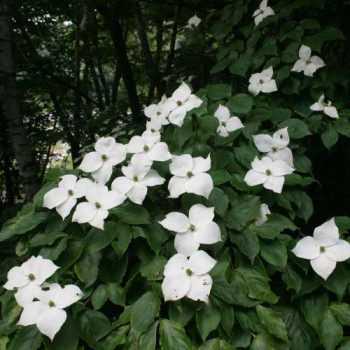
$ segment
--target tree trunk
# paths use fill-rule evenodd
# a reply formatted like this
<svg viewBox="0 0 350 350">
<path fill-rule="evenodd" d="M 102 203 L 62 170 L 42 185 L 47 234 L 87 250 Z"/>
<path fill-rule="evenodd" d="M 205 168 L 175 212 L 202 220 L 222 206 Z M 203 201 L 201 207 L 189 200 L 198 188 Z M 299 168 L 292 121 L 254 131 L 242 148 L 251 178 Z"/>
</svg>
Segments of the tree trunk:
<svg viewBox="0 0 350 350">
<path fill-rule="evenodd" d="M 2 0 L 0 3 L 0 91 L 0 101 L 3 115 L 6 121 L 8 127 L 9 137 L 12 144 L 20 175 L 26 200 L 30 201 L 41 186 L 37 174 L 37 165 L 32 151 L 28 142 L 20 109 L 16 80 L 16 76 L 12 46 L 12 20 L 14 0 Z"/>
</svg>

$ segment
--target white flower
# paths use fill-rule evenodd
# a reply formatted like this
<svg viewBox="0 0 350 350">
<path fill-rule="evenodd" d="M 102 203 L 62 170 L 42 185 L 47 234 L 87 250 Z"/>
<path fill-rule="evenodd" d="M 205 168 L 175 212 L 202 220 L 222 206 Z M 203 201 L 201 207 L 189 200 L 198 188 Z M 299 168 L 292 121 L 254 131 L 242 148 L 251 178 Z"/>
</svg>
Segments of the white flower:
<svg viewBox="0 0 350 350">
<path fill-rule="evenodd" d="M 193 193 L 208 198 L 213 188 L 213 182 L 211 176 L 206 173 L 211 167 L 211 160 L 210 155 L 205 159 L 202 157 L 193 157 L 188 154 L 178 156 L 173 156 L 170 166 L 170 171 L 173 176 L 170 180 L 168 185 L 168 189 L 170 193 L 170 198 L 177 198 L 184 193 Z"/>
<path fill-rule="evenodd" d="M 152 121 L 158 121 L 161 125 L 165 125 L 169 124 L 169 122 L 167 118 L 169 113 L 165 110 L 164 106 L 167 100 L 167 98 L 164 94 L 161 100 L 158 104 L 152 104 L 144 108 L 144 114 Z"/>
<path fill-rule="evenodd" d="M 260 73 L 256 73 L 252 74 L 249 80 L 249 84 L 248 88 L 249 92 L 253 94 L 255 96 L 259 94 L 260 92 L 265 93 L 269 93 L 274 92 L 278 90 L 277 87 L 276 83 L 274 79 L 272 79 L 273 73 L 273 69 L 271 65 L 270 67 L 264 70 Z"/>
<path fill-rule="evenodd" d="M 324 61 L 319 57 L 317 56 L 311 56 L 311 48 L 307 46 L 303 45 L 302 45 L 299 50 L 299 55 L 300 59 L 296 61 L 294 65 L 291 70 L 291 71 L 298 72 L 304 72 L 304 75 L 307 76 L 313 77 L 313 74 L 320 68 L 324 67 L 325 65 Z"/>
<path fill-rule="evenodd" d="M 77 203 L 77 199 L 83 197 L 86 193 L 87 190 L 91 187 L 92 181 L 85 178 L 78 180 L 75 175 L 66 175 L 62 176 L 58 186 L 58 188 L 54 188 L 46 193 L 43 200 L 43 206 L 51 209 L 55 207 L 57 212 L 61 216 L 63 220 L 69 215 L 72 209 Z"/>
<path fill-rule="evenodd" d="M 108 216 L 108 210 L 119 205 L 125 201 L 126 197 L 123 193 L 116 191 L 109 191 L 107 187 L 101 184 L 97 183 L 92 183 L 91 188 L 87 192 L 85 196 L 88 202 L 83 202 L 78 204 L 75 211 L 73 215 L 72 221 L 80 223 L 88 223 L 92 226 L 102 229 L 104 228 L 104 221 Z"/>
<path fill-rule="evenodd" d="M 267 204 L 263 203 L 262 203 L 260 207 L 259 216 L 256 220 L 255 223 L 256 225 L 260 225 L 264 223 L 268 220 L 268 215 L 272 213 L 271 212 Z"/>
<path fill-rule="evenodd" d="M 263 0 L 260 4 L 259 9 L 254 12 L 253 14 L 254 20 L 256 26 L 265 18 L 267 17 L 275 14 L 272 8 L 267 6 L 267 0 Z"/>
<path fill-rule="evenodd" d="M 122 167 L 122 171 L 125 176 L 119 177 L 114 180 L 112 184 L 112 189 L 116 191 L 120 192 L 124 194 L 133 202 L 137 204 L 142 204 L 147 194 L 148 188 L 154 186 L 163 184 L 166 180 L 160 176 L 157 171 L 151 169 L 152 161 L 147 157 L 143 154 L 135 154 L 132 158 L 130 164 L 127 166 Z"/>
<path fill-rule="evenodd" d="M 244 179 L 245 182 L 250 186 L 255 186 L 261 184 L 267 189 L 269 189 L 276 193 L 281 193 L 283 188 L 284 180 L 284 175 L 291 174 L 295 170 L 283 161 L 278 160 L 274 161 L 270 158 L 264 157 L 260 160 L 257 156 L 251 164 L 252 169 L 248 171 Z"/>
<path fill-rule="evenodd" d="M 322 112 L 332 118 L 339 118 L 337 110 L 334 106 L 333 107 L 331 101 L 325 102 L 325 98 L 324 94 L 322 94 L 317 102 L 310 106 L 310 109 L 313 111 L 324 111 Z"/>
<path fill-rule="evenodd" d="M 159 133 L 154 132 L 147 130 L 140 136 L 134 136 L 131 138 L 127 147 L 127 152 L 137 154 L 143 154 L 147 156 L 151 161 L 165 161 L 170 160 L 172 156 L 169 152 L 168 146 L 165 142 L 160 142 L 161 137 Z"/>
<path fill-rule="evenodd" d="M 162 284 L 162 289 L 165 301 L 171 300 L 174 301 L 178 300 L 186 296 L 191 299 L 208 303 L 208 299 L 212 285 L 212 279 L 208 272 L 215 266 L 216 261 L 203 251 L 195 251 L 188 260 L 185 255 L 179 254 L 174 255 L 166 264 L 164 270 L 164 280 Z"/>
<path fill-rule="evenodd" d="M 13 290 L 17 289 L 15 296 L 17 303 L 22 307 L 33 301 L 33 300 L 41 289 L 40 287 L 43 282 L 55 273 L 55 272 L 59 267 L 54 264 L 51 260 L 42 258 L 41 256 L 35 257 L 33 256 L 20 266 L 13 267 L 7 274 L 7 281 L 3 287 L 8 290 Z"/>
<path fill-rule="evenodd" d="M 290 141 L 288 132 L 288 128 L 286 127 L 275 132 L 272 137 L 270 135 L 264 134 L 254 135 L 253 137 L 254 143 L 257 148 L 260 152 L 267 153 L 267 157 L 271 158 L 273 160 L 281 160 L 285 162 L 290 166 L 293 167 L 293 155 L 291 150 L 287 147 Z"/>
<path fill-rule="evenodd" d="M 18 325 L 27 326 L 35 324 L 41 333 L 47 336 L 52 340 L 60 329 L 66 320 L 67 316 L 66 312 L 63 309 L 78 301 L 83 294 L 79 287 L 72 285 L 67 285 L 63 288 L 58 284 L 54 283 L 49 285 L 49 290 L 42 290 L 37 296 L 38 301 L 35 301 L 25 306 L 22 312 Z"/>
<path fill-rule="evenodd" d="M 153 118 L 148 121 L 147 120 L 146 126 L 146 130 L 148 130 L 152 132 L 153 133 L 159 133 L 161 130 L 163 126 L 163 125 L 160 120 L 157 119 L 157 118 Z"/>
<path fill-rule="evenodd" d="M 300 240 L 292 251 L 297 257 L 310 260 L 311 265 L 314 271 L 324 279 L 326 280 L 334 270 L 337 262 L 345 261 L 350 258 L 350 244 L 346 241 L 339 238 L 339 230 L 335 223 L 334 218 L 331 219 L 320 226 L 315 228 L 313 235 L 313 237 L 309 236 L 305 237 Z"/>
<path fill-rule="evenodd" d="M 228 137 L 229 133 L 244 127 L 244 126 L 239 118 L 235 116 L 231 117 L 230 112 L 228 108 L 220 104 L 216 111 L 214 115 L 219 121 L 220 124 L 217 130 L 218 134 L 223 137 Z"/>
<path fill-rule="evenodd" d="M 174 92 L 170 98 L 164 103 L 164 107 L 165 113 L 169 113 L 169 118 L 170 123 L 180 126 L 182 126 L 185 117 L 187 112 L 191 111 L 193 109 L 198 107 L 202 104 L 202 100 L 193 94 L 191 93 L 191 89 L 187 84 L 183 82 Z"/>
<path fill-rule="evenodd" d="M 101 184 L 105 184 L 111 177 L 114 166 L 124 161 L 126 157 L 126 146 L 120 143 L 116 143 L 114 138 L 110 137 L 102 137 L 96 142 L 95 147 L 95 152 L 91 152 L 86 155 L 83 160 L 79 168 L 85 172 L 91 173 L 94 179 Z"/>
<path fill-rule="evenodd" d="M 188 25 L 186 26 L 187 28 L 198 27 L 198 26 L 201 22 L 201 19 L 196 15 L 192 16 L 188 21 Z"/>
<path fill-rule="evenodd" d="M 189 217 L 179 212 L 173 212 L 166 215 L 165 219 L 159 222 L 165 228 L 172 231 L 177 232 L 174 243 L 176 251 L 181 254 L 188 256 L 198 250 L 200 244 L 214 244 L 222 240 L 221 238 L 219 226 L 213 221 L 214 217 L 214 208 L 208 208 L 201 204 L 194 204 L 189 211 Z"/>
</svg>

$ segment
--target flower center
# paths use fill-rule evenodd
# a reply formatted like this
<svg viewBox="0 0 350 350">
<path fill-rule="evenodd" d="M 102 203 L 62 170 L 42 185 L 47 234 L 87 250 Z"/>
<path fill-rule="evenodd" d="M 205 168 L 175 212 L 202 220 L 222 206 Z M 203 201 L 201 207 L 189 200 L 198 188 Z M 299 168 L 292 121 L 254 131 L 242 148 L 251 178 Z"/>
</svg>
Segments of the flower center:
<svg viewBox="0 0 350 350">
<path fill-rule="evenodd" d="M 176 102 L 178 106 L 182 106 L 183 103 L 180 101 L 178 101 Z"/>
<path fill-rule="evenodd" d="M 149 148 L 146 144 L 143 148 L 144 151 L 148 151 L 149 149 Z"/>
<path fill-rule="evenodd" d="M 135 174 L 133 177 L 133 181 L 136 182 L 138 182 L 138 178 Z"/>
<path fill-rule="evenodd" d="M 189 277 L 190 276 L 193 274 L 192 270 L 188 269 L 187 268 L 186 273 Z"/>
<path fill-rule="evenodd" d="M 190 170 L 188 173 L 187 171 L 187 177 L 190 178 L 194 175 L 193 174 Z"/>
<path fill-rule="evenodd" d="M 104 162 L 108 160 L 108 159 L 107 155 L 103 154 L 101 157 Z"/>
<path fill-rule="evenodd" d="M 326 249 L 324 246 L 320 246 L 320 252 L 323 253 L 327 250 Z"/>
<path fill-rule="evenodd" d="M 261 78 L 259 81 L 259 84 L 263 84 L 264 82 Z"/>
<path fill-rule="evenodd" d="M 195 231 L 195 225 L 191 224 L 190 225 L 189 229 L 192 231 Z"/>
<path fill-rule="evenodd" d="M 273 146 L 272 148 L 272 152 L 276 152 L 277 151 L 277 147 Z"/>
<path fill-rule="evenodd" d="M 156 132 L 156 130 L 152 128 L 151 131 L 152 133 Z"/>
<path fill-rule="evenodd" d="M 307 64 L 311 64 L 313 62 L 311 60 L 307 60 L 306 62 Z"/>
<path fill-rule="evenodd" d="M 55 307 L 55 304 L 51 299 L 48 304 L 50 308 L 51 307 Z"/>
<path fill-rule="evenodd" d="M 69 196 L 73 196 L 74 194 L 75 193 L 71 190 L 68 190 L 68 194 Z"/>
<path fill-rule="evenodd" d="M 31 273 L 28 275 L 28 278 L 32 281 L 36 280 L 35 279 L 35 275 Z"/>
<path fill-rule="evenodd" d="M 272 173 L 270 169 L 266 169 L 265 174 L 268 176 L 272 175 Z"/>
<path fill-rule="evenodd" d="M 96 202 L 95 205 L 97 209 L 100 209 L 101 208 L 101 204 L 98 202 Z"/>
<path fill-rule="evenodd" d="M 159 116 L 161 115 L 161 112 L 157 111 L 156 115 Z"/>
<path fill-rule="evenodd" d="M 224 126 L 225 128 L 226 124 L 225 122 L 221 122 L 221 126 Z"/>
</svg>

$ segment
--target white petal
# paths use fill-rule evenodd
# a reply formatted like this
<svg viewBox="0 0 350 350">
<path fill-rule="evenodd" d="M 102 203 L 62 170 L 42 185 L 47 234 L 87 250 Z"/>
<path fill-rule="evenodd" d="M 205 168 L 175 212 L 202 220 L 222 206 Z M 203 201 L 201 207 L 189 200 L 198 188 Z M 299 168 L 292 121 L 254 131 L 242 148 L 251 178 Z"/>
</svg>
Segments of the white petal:
<svg viewBox="0 0 350 350">
<path fill-rule="evenodd" d="M 186 112 L 190 111 L 195 108 L 197 108 L 201 105 L 203 101 L 195 95 L 193 94 L 191 94 L 187 100 L 183 105 L 185 107 L 186 111 Z"/>
<path fill-rule="evenodd" d="M 210 154 L 205 158 L 201 157 L 197 157 L 193 158 L 193 164 L 192 173 L 194 174 L 198 174 L 206 172 L 211 169 L 211 159 Z"/>
<path fill-rule="evenodd" d="M 133 179 L 134 176 L 138 176 L 137 177 L 140 182 L 148 172 L 151 167 L 153 162 L 144 154 L 134 154 L 131 159 L 131 167 L 124 167 L 122 168 L 122 172 L 128 177 L 132 179 Z"/>
<path fill-rule="evenodd" d="M 34 299 L 38 298 L 42 290 L 40 285 L 37 285 L 33 283 L 29 283 L 28 285 L 22 288 L 18 289 L 14 296 L 18 305 L 22 306 L 20 307 L 25 307 L 33 302 Z"/>
<path fill-rule="evenodd" d="M 123 144 L 117 143 L 115 143 L 112 148 L 109 154 L 108 155 L 108 159 L 112 164 L 114 166 L 122 162 L 126 159 L 127 150 L 127 146 Z"/>
<path fill-rule="evenodd" d="M 56 207 L 56 209 L 57 213 L 61 216 L 63 220 L 68 216 L 73 208 L 76 205 L 77 201 L 78 200 L 72 197 L 69 197 L 64 203 Z"/>
<path fill-rule="evenodd" d="M 72 218 L 72 222 L 85 223 L 86 223 L 93 219 L 94 216 L 96 215 L 97 209 L 95 205 L 91 203 L 87 202 L 83 202 L 78 204 Z"/>
<path fill-rule="evenodd" d="M 8 290 L 12 290 L 15 288 L 19 288 L 23 287 L 29 283 L 30 281 L 27 274 L 25 274 L 21 267 L 15 266 L 8 271 L 7 277 L 7 281 L 4 285 L 3 287 Z"/>
<path fill-rule="evenodd" d="M 313 234 L 315 239 L 321 247 L 322 246 L 331 246 L 337 243 L 339 239 L 339 232 L 338 228 L 335 223 L 334 218 L 332 218 L 321 225 L 315 228 L 314 232 Z"/>
<path fill-rule="evenodd" d="M 244 127 L 243 123 L 241 121 L 238 117 L 234 116 L 235 117 L 232 117 L 227 121 L 226 126 L 227 131 L 231 132 L 234 131 L 235 131 Z"/>
<path fill-rule="evenodd" d="M 91 203 L 95 204 L 97 202 L 101 203 L 108 192 L 108 188 L 102 184 L 97 183 L 93 183 L 93 185 L 88 190 L 85 196 L 87 200 Z"/>
<path fill-rule="evenodd" d="M 128 198 L 133 202 L 140 205 L 142 204 L 147 194 L 147 186 L 141 183 L 139 183 L 135 182 L 133 187 L 132 188 L 127 194 Z"/>
<path fill-rule="evenodd" d="M 94 227 L 98 228 L 102 230 L 104 229 L 104 218 L 105 220 L 108 216 L 108 211 L 103 209 L 98 209 L 95 216 L 89 221 L 89 224 Z"/>
<path fill-rule="evenodd" d="M 311 260 L 317 258 L 320 254 L 320 247 L 313 237 L 308 236 L 303 238 L 302 238 L 291 251 L 298 257 L 301 258 Z"/>
<path fill-rule="evenodd" d="M 128 145 L 127 148 L 127 152 L 130 153 L 140 153 L 144 151 L 144 148 L 146 144 L 144 139 L 140 136 L 133 136 L 130 140 Z"/>
<path fill-rule="evenodd" d="M 255 223 L 256 225 L 260 225 L 266 222 L 268 219 L 267 215 L 271 214 L 271 212 L 267 204 L 263 203 L 262 203 L 260 207 L 259 216 L 256 220 Z"/>
<path fill-rule="evenodd" d="M 211 192 L 214 186 L 213 181 L 210 175 L 205 173 L 200 173 L 202 174 L 195 175 L 190 178 L 185 184 L 185 188 L 187 193 L 192 193 L 203 196 L 208 199 Z"/>
<path fill-rule="evenodd" d="M 214 208 L 212 207 L 207 207 L 201 204 L 195 204 L 190 208 L 189 213 L 189 222 L 195 226 L 208 223 L 213 221 L 214 217 Z"/>
<path fill-rule="evenodd" d="M 285 128 L 277 130 L 273 135 L 273 141 L 275 146 L 279 148 L 282 148 L 287 147 L 290 141 L 288 130 L 288 127 L 285 127 Z"/>
<path fill-rule="evenodd" d="M 67 285 L 62 288 L 59 286 L 60 287 L 58 292 L 56 295 L 53 300 L 58 309 L 63 309 L 71 305 L 81 299 L 81 298 L 83 294 L 81 290 L 78 286 L 74 285 Z"/>
<path fill-rule="evenodd" d="M 188 180 L 188 179 L 183 177 L 173 176 L 170 180 L 168 184 L 168 188 L 169 192 L 170 193 L 169 198 L 177 198 L 182 194 L 186 192 L 186 184 Z"/>
<path fill-rule="evenodd" d="M 271 136 L 269 135 L 264 134 L 260 134 L 258 135 L 254 135 L 253 137 L 254 143 L 257 149 L 261 152 L 270 152 L 272 149 L 272 142 L 273 140 Z"/>
<path fill-rule="evenodd" d="M 168 214 L 164 217 L 166 218 L 159 222 L 162 226 L 168 230 L 176 232 L 180 232 L 185 233 L 188 229 L 190 224 L 189 220 L 187 216 L 181 213 L 177 212 L 172 212 Z"/>
<path fill-rule="evenodd" d="M 87 154 L 86 154 L 82 162 L 79 167 L 79 169 L 83 170 L 84 172 L 88 172 L 88 173 L 96 171 L 103 165 L 103 160 L 100 154 L 96 152 L 91 152 Z"/>
<path fill-rule="evenodd" d="M 324 61 L 318 56 L 312 56 L 310 59 L 311 62 L 316 68 L 317 69 L 324 67 L 325 65 Z"/>
<path fill-rule="evenodd" d="M 145 144 L 150 148 L 152 148 L 156 143 L 160 142 L 161 138 L 161 137 L 160 133 L 155 133 L 148 130 L 146 130 L 142 133 L 142 137 L 145 141 Z"/>
<path fill-rule="evenodd" d="M 190 257 L 188 262 L 190 270 L 196 275 L 202 275 L 207 273 L 215 266 L 216 262 L 217 261 L 210 256 L 204 251 L 200 250 L 195 252 L 190 256 Z"/>
<path fill-rule="evenodd" d="M 311 265 L 314 271 L 319 275 L 325 280 L 328 278 L 335 268 L 337 263 L 327 258 L 325 254 L 319 254 L 321 255 L 317 258 L 313 260 L 311 260 Z"/>
<path fill-rule="evenodd" d="M 314 64 L 310 63 L 311 64 L 307 64 L 304 70 L 304 75 L 306 76 L 313 77 L 313 74 L 316 72 L 317 68 Z"/>
<path fill-rule="evenodd" d="M 311 48 L 305 45 L 301 45 L 301 46 L 299 50 L 299 57 L 305 61 L 308 61 L 311 57 Z"/>
<path fill-rule="evenodd" d="M 173 110 L 170 114 L 168 118 L 171 123 L 180 127 L 182 126 L 187 112 L 187 110 L 185 106 L 181 106 Z"/>
<path fill-rule="evenodd" d="M 290 167 L 294 167 L 293 156 L 292 151 L 287 147 L 286 147 L 282 149 L 277 149 L 276 151 L 272 151 L 267 154 L 268 157 L 275 161 L 278 160 L 282 161 L 289 165 Z"/>
<path fill-rule="evenodd" d="M 166 277 L 170 277 L 173 275 L 178 275 L 182 273 L 185 273 L 186 271 L 189 267 L 188 259 L 184 255 L 180 254 L 175 254 L 177 255 L 172 256 L 167 263 L 164 268 L 164 276 Z"/>
<path fill-rule="evenodd" d="M 278 89 L 275 80 L 271 80 L 262 84 L 262 92 L 265 93 L 269 93 L 273 92 L 278 91 Z"/>
<path fill-rule="evenodd" d="M 253 94 L 255 96 L 256 96 L 260 93 L 262 89 L 262 85 L 259 83 L 252 83 L 250 84 L 249 84 L 248 88 L 249 92 Z"/>
<path fill-rule="evenodd" d="M 290 174 L 296 169 L 291 168 L 286 162 L 279 160 L 275 160 L 270 167 L 270 169 L 272 173 L 273 176 L 283 176 L 285 175 Z"/>
<path fill-rule="evenodd" d="M 256 171 L 254 169 L 250 169 L 245 176 L 244 180 L 247 184 L 249 186 L 255 186 L 261 184 L 263 184 L 267 179 L 267 175 L 264 174 Z"/>
<path fill-rule="evenodd" d="M 257 26 L 264 18 L 263 14 L 260 13 L 260 10 L 259 13 L 254 19 L 255 25 Z"/>
<path fill-rule="evenodd" d="M 189 86 L 184 82 L 173 92 L 172 99 L 177 102 L 178 101 L 183 102 L 187 100 L 191 94 L 191 90 Z"/>
<path fill-rule="evenodd" d="M 227 107 L 220 104 L 216 111 L 215 110 L 214 116 L 221 122 L 227 122 L 229 120 L 230 116 L 230 112 L 228 108 Z"/>
<path fill-rule="evenodd" d="M 55 336 L 62 326 L 66 320 L 67 316 L 66 312 L 64 310 L 60 310 L 55 308 L 50 308 L 47 310 L 39 316 L 37 323 L 36 323 L 38 328 L 41 333 L 47 336 L 52 340 L 53 340 Z"/>
<path fill-rule="evenodd" d="M 259 9 L 264 11 L 266 10 L 268 1 L 266 0 L 262 0 L 259 6 Z"/>
<path fill-rule="evenodd" d="M 74 189 L 75 186 L 77 181 L 77 177 L 75 175 L 69 174 L 67 175 L 62 176 L 58 186 L 59 188 L 67 190 L 71 190 Z"/>
<path fill-rule="evenodd" d="M 43 206 L 47 208 L 51 209 L 60 205 L 65 202 L 68 198 L 68 191 L 63 189 L 57 188 L 53 188 L 44 195 L 43 202 Z"/>
<path fill-rule="evenodd" d="M 194 238 L 191 231 L 187 231 L 186 233 L 177 233 L 175 237 L 174 244 L 176 251 L 180 254 L 187 256 L 189 256 L 196 251 L 197 251 L 200 245 Z"/>
<path fill-rule="evenodd" d="M 307 64 L 305 63 L 307 62 L 301 59 L 300 59 L 296 61 L 291 70 L 291 71 L 296 72 L 300 72 L 304 71 L 304 68 L 305 70 Z"/>
<path fill-rule="evenodd" d="M 332 246 L 326 248 L 325 253 L 328 259 L 338 262 L 344 261 L 350 258 L 350 245 L 347 241 L 343 240 L 340 239 L 336 245 Z"/>
<path fill-rule="evenodd" d="M 324 109 L 324 113 L 330 117 L 335 119 L 339 118 L 337 110 L 334 106 L 326 106 Z"/>
<path fill-rule="evenodd" d="M 83 179 L 78 180 L 74 189 L 73 193 L 74 191 L 73 197 L 76 198 L 80 198 L 86 195 L 86 194 L 91 187 L 92 187 L 93 183 L 90 179 L 85 178 L 81 178 Z"/>
<path fill-rule="evenodd" d="M 122 193 L 117 191 L 111 190 L 105 195 L 103 201 L 100 203 L 103 209 L 108 210 L 117 206 L 121 204 L 125 201 L 126 197 L 126 195 Z"/>
<path fill-rule="evenodd" d="M 209 299 L 209 297 L 212 285 L 212 279 L 210 275 L 206 274 L 201 276 L 192 275 L 190 278 L 190 288 L 186 295 L 189 298 L 198 301 L 204 301 L 202 302 L 208 303 Z"/>
<path fill-rule="evenodd" d="M 118 177 L 113 181 L 111 186 L 114 191 L 121 193 L 127 193 L 133 187 L 134 183 L 132 180 L 127 177 L 123 176 L 122 177 Z"/>
<path fill-rule="evenodd" d="M 284 180 L 285 180 L 283 176 L 269 176 L 267 180 L 263 185 L 266 189 L 269 189 L 276 193 L 281 193 L 283 188 Z"/>
<path fill-rule="evenodd" d="M 193 161 L 192 156 L 188 154 L 183 154 L 185 155 L 177 156 L 173 156 L 170 166 L 170 171 L 172 175 L 180 176 L 182 177 L 186 177 L 188 172 L 192 171 L 193 167 Z"/>
<path fill-rule="evenodd" d="M 35 276 L 35 283 L 39 285 L 40 285 L 48 278 L 54 274 L 59 267 L 52 262 L 51 260 L 42 258 L 41 256 L 38 256 L 36 260 L 36 268 L 34 272 L 33 273 Z M 22 269 L 25 270 L 25 264 L 26 263 L 22 264 Z"/>
<path fill-rule="evenodd" d="M 206 224 L 205 224 L 195 229 L 194 233 L 193 231 L 193 236 L 198 243 L 203 244 L 214 244 L 219 242 L 222 241 L 219 227 L 215 222 L 211 222 Z"/>
<path fill-rule="evenodd" d="M 93 178 L 98 182 L 98 183 L 103 184 L 107 183 L 111 177 L 113 171 L 113 167 L 111 162 L 109 161 L 105 161 L 101 167 L 96 171 L 91 173 Z"/>
<path fill-rule="evenodd" d="M 272 66 L 268 67 L 268 68 L 264 70 L 260 73 L 263 81 L 265 82 L 269 82 L 272 78 L 273 74 L 273 67 Z"/>
<path fill-rule="evenodd" d="M 275 14 L 274 11 L 271 7 L 267 7 L 264 12 L 264 18 L 269 17 L 267 16 L 271 16 Z"/>
<path fill-rule="evenodd" d="M 323 111 L 325 107 L 324 105 L 319 103 L 320 102 L 317 102 L 315 103 L 310 106 L 310 110 L 315 111 Z"/>
<path fill-rule="evenodd" d="M 162 142 L 159 142 L 153 146 L 147 153 L 148 156 L 151 160 L 156 161 L 166 161 L 170 159 L 171 159 L 172 156 L 169 151 L 168 146 L 166 143 Z"/>
<path fill-rule="evenodd" d="M 164 279 L 162 285 L 162 290 L 164 297 L 165 301 L 169 301 L 170 300 L 175 301 L 180 299 L 184 297 L 189 290 L 190 286 L 190 280 L 189 276 L 186 275 L 186 273 L 182 273 L 178 275 L 173 275 Z"/>
<path fill-rule="evenodd" d="M 149 171 L 141 182 L 143 184 L 146 186 L 150 187 L 160 185 L 164 183 L 165 181 L 165 179 L 158 174 L 158 172 L 153 169 L 149 170 Z"/>
<path fill-rule="evenodd" d="M 144 114 L 149 118 L 153 118 L 156 114 L 159 109 L 157 105 L 156 104 L 152 104 L 144 108 Z"/>
<path fill-rule="evenodd" d="M 219 126 L 217 129 L 218 134 L 222 137 L 226 137 L 230 134 L 229 133 L 226 127 L 222 126 Z"/>
<path fill-rule="evenodd" d="M 30 304 L 26 305 L 21 314 L 21 316 L 17 324 L 19 325 L 26 326 L 33 325 L 37 323 L 38 319 L 42 313 L 49 309 L 49 306 L 39 301 L 35 301 Z"/>
</svg>

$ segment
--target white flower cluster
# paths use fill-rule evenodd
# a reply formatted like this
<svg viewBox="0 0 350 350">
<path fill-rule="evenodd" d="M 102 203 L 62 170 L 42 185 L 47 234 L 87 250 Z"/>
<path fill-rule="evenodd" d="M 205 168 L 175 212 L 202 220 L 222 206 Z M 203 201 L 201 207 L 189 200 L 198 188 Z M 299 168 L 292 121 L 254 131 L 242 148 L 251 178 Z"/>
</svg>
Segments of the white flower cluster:
<svg viewBox="0 0 350 350">
<path fill-rule="evenodd" d="M 23 309 L 18 324 L 23 326 L 36 325 L 39 331 L 43 334 L 47 336 L 52 340 L 60 329 L 66 320 L 67 315 L 64 309 L 81 299 L 83 294 L 79 287 L 75 285 L 67 285 L 62 288 L 58 283 L 44 283 L 49 277 L 53 275 L 58 268 L 51 260 L 45 259 L 40 256 L 34 257 L 34 256 L 20 266 L 13 267 L 8 273 L 7 278 L 8 279 L 4 286 L 5 289 L 15 291 L 15 298 L 17 302 Z"/>
<path fill-rule="evenodd" d="M 244 179 L 249 186 L 254 186 L 262 184 L 267 189 L 269 189 L 276 193 L 281 193 L 285 179 L 284 176 L 291 173 L 295 170 L 293 167 L 293 156 L 291 150 L 287 147 L 289 143 L 289 136 L 287 127 L 275 132 L 272 137 L 270 135 L 262 134 L 253 136 L 255 145 L 259 151 L 266 154 L 260 160 L 257 156 L 251 164 L 252 169 L 248 171 Z"/>
</svg>

